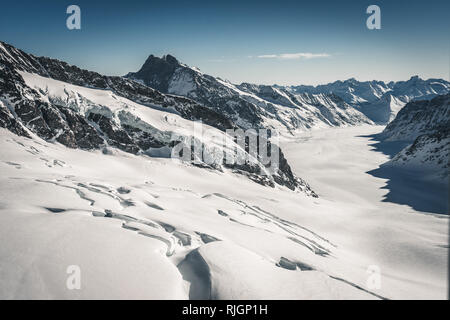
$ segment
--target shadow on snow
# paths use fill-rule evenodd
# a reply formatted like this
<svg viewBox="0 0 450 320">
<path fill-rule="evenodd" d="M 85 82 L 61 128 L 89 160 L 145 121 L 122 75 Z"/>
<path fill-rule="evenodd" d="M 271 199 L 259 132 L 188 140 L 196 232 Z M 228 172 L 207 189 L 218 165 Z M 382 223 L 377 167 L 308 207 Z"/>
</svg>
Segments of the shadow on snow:
<svg viewBox="0 0 450 320">
<path fill-rule="evenodd" d="M 382 189 L 390 190 L 384 197 L 383 201 L 395 203 L 409 206 L 418 211 L 439 214 L 449 215 L 449 182 L 427 179 L 429 172 L 414 170 L 410 170 L 387 165 L 383 165 L 378 168 L 367 172 L 369 174 L 375 177 L 389 180 Z M 383 141 L 378 133 L 373 135 L 359 136 L 369 138 L 376 143 L 371 144 L 374 151 L 383 153 L 391 158 L 409 144 L 412 142 L 408 141 Z"/>
</svg>

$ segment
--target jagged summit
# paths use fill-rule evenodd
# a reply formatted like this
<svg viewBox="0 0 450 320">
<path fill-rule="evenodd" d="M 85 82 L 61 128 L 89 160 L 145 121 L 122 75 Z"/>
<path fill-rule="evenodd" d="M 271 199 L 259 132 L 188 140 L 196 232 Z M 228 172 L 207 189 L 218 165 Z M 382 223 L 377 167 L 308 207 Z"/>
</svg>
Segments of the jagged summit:
<svg viewBox="0 0 450 320">
<path fill-rule="evenodd" d="M 179 65 L 180 63 L 175 57 L 169 54 L 158 57 L 152 54 L 150 54 L 141 68 L 138 72 L 146 69 L 158 64 L 163 64 L 168 65 L 166 64 L 173 65 Z"/>
<path fill-rule="evenodd" d="M 111 148 L 138 155 L 145 155 L 161 157 L 170 157 L 175 145 L 182 141 L 193 140 L 204 149 L 203 155 L 212 153 L 215 147 L 209 140 L 202 141 L 202 137 L 192 137 L 194 122 L 201 120 L 203 124 L 213 128 L 218 136 L 228 137 L 224 131 L 237 127 L 226 114 L 213 110 L 185 97 L 164 94 L 144 84 L 122 77 L 110 77 L 76 67 L 55 59 L 33 56 L 11 46 L 0 44 L 0 126 L 20 136 L 38 137 L 44 140 L 59 143 L 69 148 L 90 150 L 101 149 L 105 152 L 110 152 Z M 278 184 L 294 190 L 301 190 L 308 194 L 316 196 L 304 181 L 293 174 L 288 163 L 279 147 L 272 144 L 278 150 L 280 166 L 270 173 L 259 158 L 253 157 L 243 164 L 230 163 L 219 157 L 212 165 L 203 158 L 192 164 L 222 172 L 226 170 L 246 176 L 251 180 L 264 185 L 274 187 Z M 146 75 L 148 69 L 160 67 L 159 76 L 164 75 L 171 65 L 178 63 L 174 57 L 168 55 L 162 58 L 150 57 L 141 72 Z M 246 157 L 247 149 L 237 148 L 238 153 L 230 156 L 241 159 Z"/>
<path fill-rule="evenodd" d="M 130 72 L 126 77 L 134 78 L 142 80 L 145 84 L 151 87 L 163 92 L 167 92 L 168 88 L 168 81 L 175 70 L 180 64 L 178 60 L 173 56 L 169 54 L 165 55 L 160 58 L 150 54 L 140 69 L 136 73 Z"/>
<path fill-rule="evenodd" d="M 359 81 L 353 78 L 342 81 L 337 81 L 327 84 L 315 86 L 309 86 L 303 85 L 287 87 L 287 90 L 296 93 L 310 93 L 314 94 L 327 93 L 333 93 L 340 97 L 347 103 L 351 105 L 361 112 L 374 122 L 382 124 L 386 124 L 393 119 L 398 111 L 408 102 L 419 99 L 430 99 L 438 95 L 447 94 L 450 90 L 450 82 L 440 79 L 429 79 L 425 80 L 415 75 L 405 81 L 393 81 L 387 82 L 374 80 L 370 81 Z"/>
</svg>

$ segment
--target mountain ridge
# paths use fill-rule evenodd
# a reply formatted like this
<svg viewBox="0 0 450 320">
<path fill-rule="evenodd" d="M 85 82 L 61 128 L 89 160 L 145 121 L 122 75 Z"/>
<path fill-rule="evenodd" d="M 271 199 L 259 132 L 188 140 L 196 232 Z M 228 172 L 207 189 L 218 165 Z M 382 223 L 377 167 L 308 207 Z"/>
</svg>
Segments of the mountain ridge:
<svg viewBox="0 0 450 320">
<path fill-rule="evenodd" d="M 246 84 L 235 85 L 228 81 L 201 72 L 180 62 L 174 58 L 173 63 L 168 63 L 165 56 L 161 59 L 151 55 L 137 72 L 129 72 L 125 77 L 165 90 L 163 92 L 187 97 L 211 109 L 224 114 L 239 126 L 245 129 L 263 127 L 268 127 L 284 131 L 288 133 L 297 130 L 309 129 L 315 126 L 332 126 L 351 125 L 365 123 L 371 123 L 371 121 L 356 109 L 348 107 L 342 99 L 337 100 L 334 95 L 320 94 L 315 96 L 315 101 L 308 95 L 296 95 L 283 89 L 279 89 L 273 86 Z M 146 70 L 151 70 L 151 74 L 146 74 Z"/>
<path fill-rule="evenodd" d="M 396 166 L 430 172 L 441 178 L 446 178 L 449 176 L 450 142 L 450 94 L 446 95 L 441 95 L 429 100 L 421 100 L 408 102 L 405 107 L 401 109 L 394 120 L 390 122 L 379 136 L 383 141 L 405 141 L 410 143 L 385 164 L 385 166 Z"/>
<path fill-rule="evenodd" d="M 416 75 L 405 81 L 395 81 L 386 82 L 377 80 L 367 81 L 358 81 L 353 78 L 342 81 L 340 80 L 323 85 L 311 86 L 293 86 L 287 87 L 290 91 L 305 93 L 319 93 L 332 92 L 338 95 L 345 101 L 359 110 L 374 122 L 382 124 L 386 124 L 390 122 L 401 108 L 408 102 L 419 99 L 430 99 L 436 96 L 450 92 L 450 82 L 442 79 L 430 78 L 425 80 Z M 391 99 L 395 100 L 394 107 L 389 104 Z"/>
<path fill-rule="evenodd" d="M 263 126 L 269 126 L 289 132 L 307 129 L 318 126 L 336 126 L 372 123 L 386 124 L 394 118 L 396 114 L 407 102 L 417 99 L 425 99 L 450 92 L 450 82 L 445 80 L 432 78 L 424 80 L 415 75 L 405 81 L 387 82 L 375 80 L 371 81 L 359 81 L 353 78 L 315 86 L 300 85 L 296 86 L 264 85 L 248 83 L 234 84 L 228 81 L 201 72 L 197 69 L 182 63 L 170 54 L 159 58 L 151 54 L 140 69 L 136 72 L 130 72 L 125 77 L 142 82 L 151 87 L 157 88 L 163 92 L 187 97 L 213 110 L 226 113 L 230 119 L 240 126 L 245 128 Z M 312 95 L 316 97 L 316 103 L 310 104 Z M 341 98 L 338 105 L 332 96 Z M 331 100 L 335 104 L 328 104 L 325 100 Z M 323 106 L 317 107 L 320 99 Z"/>
<path fill-rule="evenodd" d="M 214 155 L 215 145 L 190 135 L 189 128 L 198 120 L 220 131 L 215 134 L 225 136 L 224 130 L 237 128 L 235 124 L 226 117 L 185 97 L 164 94 L 138 82 L 121 77 L 110 77 L 76 67 L 55 59 L 30 55 L 10 45 L 0 42 L 0 125 L 17 134 L 29 137 L 35 135 L 47 141 L 59 142 L 69 148 L 94 149 L 101 149 L 108 154 L 108 146 L 133 154 L 166 155 L 175 147 L 171 137 L 175 134 L 183 139 L 200 144 L 207 154 Z M 275 144 L 271 144 L 278 152 L 280 165 L 275 172 L 268 172 L 266 167 L 259 158 L 247 157 L 248 150 L 238 148 L 237 158 L 242 157 L 248 158 L 245 163 L 237 165 L 224 162 L 210 164 L 191 158 L 192 164 L 219 171 L 228 170 L 247 176 L 251 180 L 264 185 L 274 187 L 278 184 L 293 190 L 301 190 L 310 195 L 316 196 L 305 181 L 293 174 L 281 150 Z M 177 115 L 187 121 L 176 119 Z"/>
</svg>

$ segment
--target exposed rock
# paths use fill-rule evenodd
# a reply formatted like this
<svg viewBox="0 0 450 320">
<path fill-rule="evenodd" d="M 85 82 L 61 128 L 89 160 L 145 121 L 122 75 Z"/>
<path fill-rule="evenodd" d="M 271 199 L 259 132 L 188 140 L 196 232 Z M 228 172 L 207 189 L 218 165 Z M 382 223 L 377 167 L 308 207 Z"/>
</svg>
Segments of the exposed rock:
<svg viewBox="0 0 450 320">
<path fill-rule="evenodd" d="M 233 129 L 243 125 L 242 121 L 238 124 L 233 123 L 234 119 L 245 119 L 247 125 L 261 123 L 262 119 L 255 105 L 235 94 L 221 82 L 214 78 L 206 75 L 199 78 L 199 86 L 215 96 L 213 100 L 204 96 L 205 106 L 186 97 L 164 94 L 146 85 L 133 80 L 120 77 L 110 77 L 69 65 L 64 62 L 45 57 L 36 57 L 2 42 L 0 53 L 0 125 L 19 135 L 30 136 L 28 130 L 45 140 L 58 142 L 70 148 L 95 149 L 102 149 L 104 153 L 112 153 L 108 146 L 112 146 L 129 153 L 151 155 L 153 149 L 172 148 L 177 144 L 170 132 L 164 132 L 152 127 L 126 110 L 114 113 L 106 106 L 96 105 L 77 93 L 66 92 L 67 97 L 53 97 L 43 88 L 37 90 L 27 86 L 19 71 L 23 71 L 84 87 L 104 89 L 142 105 L 174 113 L 188 120 L 199 120 L 220 130 Z M 280 152 L 279 166 L 275 172 L 268 172 L 258 157 L 242 164 L 215 163 L 211 164 L 201 161 L 192 154 L 191 161 L 193 165 L 221 171 L 226 167 L 260 184 L 273 187 L 277 184 L 285 186 L 293 190 L 305 190 L 309 194 L 314 194 L 304 181 L 294 176 L 282 152 Z M 174 57 L 167 56 L 162 60 L 151 56 L 143 67 L 141 74 L 145 74 L 154 69 L 159 71 L 159 76 L 169 75 L 173 68 L 182 66 Z M 220 91 L 208 90 L 213 86 Z M 237 118 L 229 116 L 236 113 Z M 209 147 L 201 144 L 202 149 Z M 213 109 L 210 103 L 216 104 Z M 244 152 L 248 152 L 248 146 Z"/>
<path fill-rule="evenodd" d="M 438 96 L 430 100 L 414 101 L 409 103 L 398 113 L 396 117 L 385 129 L 380 135 L 380 138 L 389 141 L 406 141 L 411 143 L 397 154 L 388 162 L 383 166 L 397 166 L 424 171 L 430 171 L 444 179 L 449 176 L 450 163 L 450 94 Z"/>
</svg>

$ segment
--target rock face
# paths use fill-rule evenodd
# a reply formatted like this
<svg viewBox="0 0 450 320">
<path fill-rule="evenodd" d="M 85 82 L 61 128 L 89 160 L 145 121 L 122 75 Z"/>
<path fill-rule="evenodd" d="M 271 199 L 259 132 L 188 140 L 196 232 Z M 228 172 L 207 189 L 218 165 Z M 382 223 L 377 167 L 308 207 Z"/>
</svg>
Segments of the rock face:
<svg viewBox="0 0 450 320">
<path fill-rule="evenodd" d="M 413 101 L 409 103 L 399 112 L 394 120 L 388 124 L 380 136 L 382 139 L 390 141 L 407 141 L 412 143 L 405 148 L 394 157 L 388 164 L 406 167 L 426 169 L 435 171 L 437 175 L 448 178 L 449 172 L 450 146 L 450 94 L 435 97 L 430 100 Z"/>
<path fill-rule="evenodd" d="M 298 86 L 284 87 L 289 91 L 297 93 L 309 93 L 313 94 L 328 93 L 333 93 L 339 96 L 347 103 L 353 106 L 364 114 L 370 119 L 376 123 L 385 124 L 392 120 L 400 109 L 408 102 L 419 99 L 430 99 L 438 95 L 446 94 L 450 92 L 450 82 L 440 79 L 433 79 L 423 80 L 417 76 L 413 76 L 407 81 L 390 82 L 386 83 L 382 81 L 366 81 L 360 82 L 353 78 L 343 81 L 338 81 L 324 85 L 312 86 Z"/>
<path fill-rule="evenodd" d="M 198 120 L 221 131 L 239 127 L 229 117 L 221 112 L 202 105 L 188 98 L 162 93 L 146 85 L 133 80 L 120 77 L 110 77 L 82 69 L 54 59 L 33 56 L 0 41 L 0 126 L 22 136 L 31 137 L 35 135 L 43 139 L 60 143 L 70 148 L 95 149 L 103 149 L 109 146 L 129 153 L 151 155 L 157 153 L 169 153 L 176 143 L 172 138 L 174 132 L 158 129 L 146 120 L 141 118 L 146 109 L 158 110 L 179 116 L 187 120 L 186 124 L 192 124 Z M 220 170 L 227 168 L 237 173 L 246 175 L 254 181 L 269 186 L 282 185 L 294 190 L 300 190 L 310 195 L 316 196 L 307 183 L 293 174 L 282 152 L 279 152 L 281 165 L 276 172 L 268 173 L 265 166 L 256 157 L 238 166 L 231 166 L 226 164 L 202 165 L 208 168 Z M 167 56 L 158 70 L 162 70 L 178 63 L 175 58 Z M 204 142 L 199 143 L 205 148 L 212 148 Z M 180 126 L 176 123 L 170 127 L 176 129 Z M 92 96 L 86 90 L 96 91 Z M 106 103 L 96 98 L 102 96 Z M 31 85 L 26 81 L 38 81 Z M 56 86 L 57 90 L 53 92 L 51 86 Z M 248 152 L 248 147 L 241 151 Z M 181 138 L 189 138 L 185 135 Z"/>
<path fill-rule="evenodd" d="M 390 140 L 413 140 L 420 135 L 434 132 L 449 127 L 450 123 L 450 94 L 438 96 L 430 100 L 423 100 L 410 102 L 399 112 L 394 120 L 386 126 L 382 134 L 382 138 Z"/>
<path fill-rule="evenodd" d="M 131 75 L 136 78 L 142 80 L 145 84 L 162 92 L 168 92 L 170 79 L 177 68 L 180 64 L 176 58 L 170 55 L 167 55 L 160 58 L 150 55 L 142 67 L 139 71 Z"/>
<path fill-rule="evenodd" d="M 181 97 L 165 95 L 158 91 L 134 81 L 131 81 L 122 77 L 106 76 L 94 72 L 81 69 L 58 60 L 45 57 L 37 57 L 26 53 L 6 43 L 0 42 L 0 61 L 6 68 L 34 73 L 72 84 L 82 86 L 110 90 L 120 96 L 127 98 L 140 104 L 152 106 L 157 105 L 168 110 L 173 110 L 185 118 L 191 120 L 201 120 L 205 123 L 223 130 L 235 127 L 235 125 L 222 115 L 207 108 L 189 99 Z"/>
<path fill-rule="evenodd" d="M 187 97 L 198 102 L 207 107 L 224 115 L 240 127 L 244 129 L 265 127 L 288 132 L 298 129 L 306 129 L 316 126 L 336 126 L 372 123 L 367 117 L 334 94 L 325 93 L 311 94 L 297 93 L 282 87 L 258 85 L 244 83 L 240 85 L 235 85 L 219 78 L 208 75 L 179 62 L 173 57 L 169 55 L 159 58 L 151 55 L 138 72 L 126 74 L 127 78 L 139 80 L 152 87 L 167 93 Z"/>
<path fill-rule="evenodd" d="M 358 81 L 354 78 L 317 86 L 271 86 L 246 83 L 235 85 L 216 77 L 205 74 L 180 62 L 172 56 L 167 55 L 160 58 L 150 55 L 139 71 L 126 74 L 127 78 L 138 80 L 165 93 L 187 97 L 200 103 L 205 106 L 222 114 L 243 129 L 264 127 L 289 132 L 315 127 L 355 125 L 369 123 L 387 124 L 394 119 L 398 111 L 408 102 L 419 99 L 430 99 L 450 92 L 450 82 L 440 79 L 432 79 L 424 80 L 415 75 L 406 81 L 391 82 L 375 81 Z"/>
<path fill-rule="evenodd" d="M 394 166 L 398 166 L 417 169 L 418 168 L 424 169 L 428 171 L 434 171 L 435 175 L 444 179 L 448 179 L 450 167 L 449 165 L 450 151 L 450 128 L 443 128 L 442 130 L 431 133 L 418 136 L 411 145 L 407 147 L 397 154 L 389 163 Z"/>
</svg>

